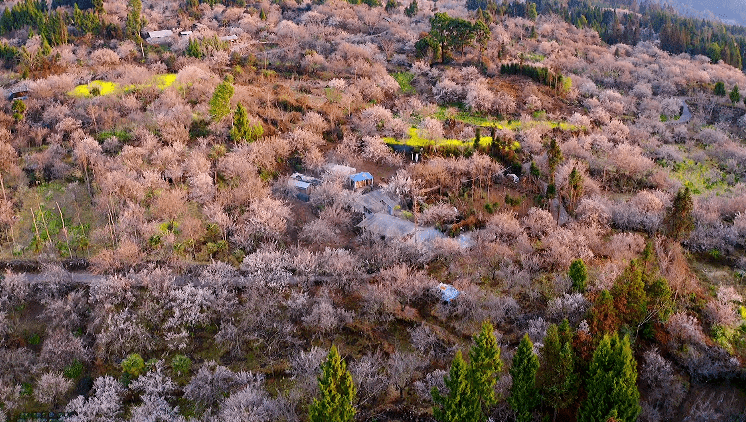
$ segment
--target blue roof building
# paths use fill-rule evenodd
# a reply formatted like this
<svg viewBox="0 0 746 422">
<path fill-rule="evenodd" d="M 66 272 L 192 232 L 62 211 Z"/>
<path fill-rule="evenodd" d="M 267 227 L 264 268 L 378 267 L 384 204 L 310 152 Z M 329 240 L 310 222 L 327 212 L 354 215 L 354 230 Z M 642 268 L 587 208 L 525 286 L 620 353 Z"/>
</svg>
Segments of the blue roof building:
<svg viewBox="0 0 746 422">
<path fill-rule="evenodd" d="M 454 299 L 460 295 L 460 291 L 451 285 L 443 283 L 438 284 L 438 288 L 441 294 L 441 300 L 447 303 L 449 303 Z"/>
<path fill-rule="evenodd" d="M 373 177 L 370 173 L 366 172 L 361 172 L 349 176 L 350 183 L 350 187 L 354 190 L 368 186 L 371 186 L 373 182 Z"/>
</svg>

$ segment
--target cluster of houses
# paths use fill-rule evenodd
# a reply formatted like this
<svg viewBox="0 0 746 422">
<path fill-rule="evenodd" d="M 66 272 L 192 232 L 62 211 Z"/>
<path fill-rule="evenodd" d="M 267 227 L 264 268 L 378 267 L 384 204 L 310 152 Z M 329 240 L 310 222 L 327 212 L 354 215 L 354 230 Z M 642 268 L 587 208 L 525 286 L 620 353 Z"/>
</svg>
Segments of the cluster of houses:
<svg viewBox="0 0 746 422">
<path fill-rule="evenodd" d="M 419 227 L 411 221 L 402 217 L 398 201 L 391 198 L 382 190 L 373 188 L 374 177 L 368 172 L 358 172 L 355 168 L 337 164 L 326 165 L 326 174 L 332 177 L 343 177 L 347 188 L 361 195 L 355 195 L 351 207 L 352 211 L 362 214 L 364 218 L 356 227 L 387 239 L 412 239 L 419 244 L 427 247 L 433 240 L 446 237 L 443 233 L 433 227 Z M 322 183 L 322 179 L 299 173 L 293 173 L 287 180 L 288 187 L 298 200 L 309 201 L 313 189 Z M 452 286 L 447 284 L 440 284 L 436 288 L 443 301 L 449 303 L 461 293 Z M 468 246 L 469 242 L 459 238 L 461 244 Z"/>
<path fill-rule="evenodd" d="M 174 41 L 176 37 L 177 32 L 179 37 L 188 38 L 192 36 L 195 30 L 199 30 L 205 25 L 195 24 L 193 30 L 170 29 L 166 29 L 142 31 L 141 35 L 146 42 L 150 44 L 167 44 Z M 221 41 L 233 42 L 238 40 L 238 35 L 233 34 L 217 37 Z"/>
</svg>

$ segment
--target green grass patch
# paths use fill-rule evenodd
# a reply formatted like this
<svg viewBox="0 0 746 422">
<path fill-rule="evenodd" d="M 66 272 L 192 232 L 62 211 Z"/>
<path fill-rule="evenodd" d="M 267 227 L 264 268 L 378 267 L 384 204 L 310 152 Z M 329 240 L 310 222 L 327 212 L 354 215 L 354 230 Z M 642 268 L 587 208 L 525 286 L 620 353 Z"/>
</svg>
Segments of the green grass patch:
<svg viewBox="0 0 746 422">
<path fill-rule="evenodd" d="M 391 75 L 398 83 L 402 90 L 406 94 L 415 94 L 416 92 L 415 88 L 411 85 L 412 79 L 413 81 L 415 75 L 408 72 L 396 72 Z"/>
<path fill-rule="evenodd" d="M 728 189 L 728 185 L 724 178 L 724 174 L 718 169 L 716 164 L 711 162 L 701 163 L 696 163 L 691 160 L 683 160 L 685 161 L 674 163 L 671 176 L 680 181 L 687 187 L 689 187 L 693 194 L 699 194 L 712 191 L 716 192 L 725 193 Z"/>
<path fill-rule="evenodd" d="M 471 138 L 467 140 L 452 139 L 434 140 L 422 137 L 416 127 L 411 127 L 408 131 L 409 138 L 400 140 L 390 137 L 383 138 L 387 144 L 394 145 L 404 145 L 421 148 L 430 146 L 441 147 L 462 147 L 473 146 L 475 138 Z M 480 139 L 479 146 L 484 147 L 489 147 L 492 143 L 492 138 L 489 136 L 481 136 Z M 512 150 L 516 150 L 520 148 L 520 142 L 514 141 L 509 148 Z"/>
<path fill-rule="evenodd" d="M 521 53 L 520 56 L 526 61 L 534 62 L 536 63 L 544 61 L 546 58 L 546 56 L 536 53 Z"/>
<path fill-rule="evenodd" d="M 448 107 L 439 107 L 438 111 L 431 115 L 431 117 L 444 121 L 448 119 L 452 119 L 463 123 L 481 127 L 491 128 L 516 130 L 527 129 L 540 124 L 546 124 L 553 128 L 559 128 L 564 131 L 575 131 L 583 128 L 565 122 L 547 121 L 545 120 L 529 122 L 526 127 L 518 120 L 508 120 L 495 118 L 491 116 L 473 113 L 463 110 L 454 113 Z M 542 118 L 546 117 L 545 112 L 537 115 L 537 117 Z"/>
<path fill-rule="evenodd" d="M 102 142 L 112 137 L 117 137 L 121 141 L 125 143 L 131 141 L 133 137 L 128 131 L 121 129 L 115 129 L 113 130 L 100 132 L 96 137 L 96 141 Z"/>
<path fill-rule="evenodd" d="M 87 84 L 78 85 L 72 90 L 68 92 L 69 96 L 77 98 L 90 98 L 96 96 L 103 96 L 133 91 L 146 88 L 153 87 L 163 90 L 171 86 L 175 83 L 177 74 L 165 74 L 163 75 L 158 75 L 153 78 L 147 83 L 139 85 L 134 84 L 125 86 L 124 87 L 117 83 L 101 80 L 95 80 Z"/>
</svg>

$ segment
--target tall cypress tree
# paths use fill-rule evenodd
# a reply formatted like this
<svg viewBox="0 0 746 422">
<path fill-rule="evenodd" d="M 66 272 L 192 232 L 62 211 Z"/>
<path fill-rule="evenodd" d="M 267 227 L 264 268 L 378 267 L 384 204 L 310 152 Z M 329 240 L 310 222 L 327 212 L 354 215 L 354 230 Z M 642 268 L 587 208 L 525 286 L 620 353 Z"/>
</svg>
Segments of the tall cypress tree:
<svg viewBox="0 0 746 422">
<path fill-rule="evenodd" d="M 569 407 L 574 401 L 577 394 L 578 380 L 574 365 L 575 355 L 572 345 L 572 333 L 566 318 L 560 326 L 553 324 L 548 327 L 541 353 L 540 366 L 537 375 L 537 384 L 545 400 L 554 410 L 553 420 L 556 420 L 557 410 Z"/>
<path fill-rule="evenodd" d="M 602 290 L 599 296 L 595 302 L 591 311 L 591 329 L 594 334 L 614 332 L 619 328 L 620 321 L 619 320 L 612 295 L 606 290 Z"/>
<path fill-rule="evenodd" d="M 666 230 L 666 234 L 673 239 L 677 240 L 681 240 L 693 230 L 694 226 L 694 222 L 692 214 L 693 204 L 691 193 L 688 187 L 683 188 L 678 191 L 672 205 L 668 211 L 664 223 Z"/>
<path fill-rule="evenodd" d="M 476 411 L 480 416 L 480 420 L 485 420 L 490 407 L 497 403 L 495 396 L 494 389 L 497 374 L 502 368 L 502 362 L 500 359 L 500 349 L 494 334 L 494 328 L 489 321 L 485 321 L 482 325 L 480 333 L 474 337 L 474 344 L 469 352 L 470 364 L 468 377 L 471 388 L 471 395 L 473 398 Z"/>
<path fill-rule="evenodd" d="M 333 344 L 326 360 L 321 366 L 322 372 L 319 381 L 320 399 L 314 399 L 309 410 L 309 421 L 314 422 L 350 422 L 354 420 L 355 410 L 353 403 L 355 399 L 356 391 L 351 375 L 347 369 L 345 362 L 341 358 L 336 348 Z"/>
<path fill-rule="evenodd" d="M 239 103 L 234 113 L 233 124 L 230 133 L 230 138 L 235 142 L 250 140 L 251 132 L 251 127 L 246 109 Z"/>
<path fill-rule="evenodd" d="M 460 350 L 456 354 L 452 362 L 449 374 L 444 380 L 445 384 L 448 389 L 448 395 L 444 396 L 434 387 L 431 392 L 432 397 L 435 404 L 433 411 L 435 419 L 440 422 L 452 422 L 477 421 L 478 414 L 476 410 L 468 378 L 469 370 Z"/>
<path fill-rule="evenodd" d="M 225 79 L 216 87 L 212 98 L 209 103 L 209 112 L 212 120 L 217 121 L 222 119 L 230 113 L 230 101 L 234 94 L 233 79 L 231 75 L 227 75 Z"/>
<path fill-rule="evenodd" d="M 572 282 L 572 290 L 581 293 L 585 293 L 586 284 L 588 277 L 587 267 L 582 259 L 575 259 L 571 264 L 568 271 L 568 275 Z"/>
<path fill-rule="evenodd" d="M 129 0 L 128 7 L 129 11 L 126 20 L 126 31 L 128 36 L 135 40 L 140 40 L 141 38 L 140 32 L 145 25 L 145 21 L 141 18 L 142 5 L 141 0 Z"/>
<path fill-rule="evenodd" d="M 606 422 L 611 416 L 621 422 L 631 422 L 635 421 L 641 410 L 639 403 L 640 396 L 636 384 L 637 375 L 636 368 L 636 363 L 633 357 L 628 337 L 619 339 L 618 334 L 605 335 L 594 353 L 589 369 L 586 382 L 588 397 L 579 410 L 578 422 Z"/>
<path fill-rule="evenodd" d="M 508 399 L 509 404 L 516 414 L 516 420 L 519 422 L 529 422 L 532 418 L 532 412 L 539 403 L 539 396 L 536 387 L 536 375 L 539 365 L 538 357 L 533 352 L 533 344 L 526 333 L 521 341 L 512 362 L 512 366 L 510 371 L 513 381 L 510 392 L 512 393 Z"/>
<path fill-rule="evenodd" d="M 634 326 L 642 322 L 647 313 L 647 307 L 648 301 L 643 280 L 643 268 L 641 263 L 633 259 L 625 270 L 616 280 L 611 292 L 614 299 L 616 311 L 624 323 Z"/>
</svg>

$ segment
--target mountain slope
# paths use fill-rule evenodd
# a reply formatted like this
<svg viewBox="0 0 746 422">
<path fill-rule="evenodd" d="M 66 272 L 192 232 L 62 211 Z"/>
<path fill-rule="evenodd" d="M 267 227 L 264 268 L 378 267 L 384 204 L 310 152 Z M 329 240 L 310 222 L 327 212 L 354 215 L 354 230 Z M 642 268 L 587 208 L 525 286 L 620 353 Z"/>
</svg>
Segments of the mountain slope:
<svg viewBox="0 0 746 422">
<path fill-rule="evenodd" d="M 668 0 L 667 2 L 682 13 L 691 16 L 722 21 L 731 24 L 746 25 L 746 0 Z"/>
</svg>

